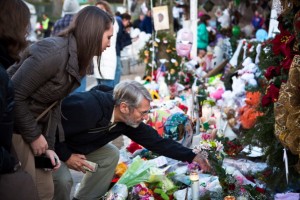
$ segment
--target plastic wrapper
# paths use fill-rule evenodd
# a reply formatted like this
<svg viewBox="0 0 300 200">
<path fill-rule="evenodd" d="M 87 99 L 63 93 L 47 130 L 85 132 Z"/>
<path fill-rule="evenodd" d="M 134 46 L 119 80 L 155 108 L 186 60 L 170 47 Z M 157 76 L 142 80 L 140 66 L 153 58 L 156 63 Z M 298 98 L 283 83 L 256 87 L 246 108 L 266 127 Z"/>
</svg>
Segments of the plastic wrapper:
<svg viewBox="0 0 300 200">
<path fill-rule="evenodd" d="M 151 171 L 149 172 L 150 174 L 148 182 L 152 183 L 157 182 L 159 182 L 163 180 L 165 176 L 165 174 L 163 170 L 156 167 L 151 167 L 149 170 Z"/>
<path fill-rule="evenodd" d="M 191 183 L 189 176 L 184 174 L 178 174 L 178 175 L 176 174 L 173 179 L 175 182 L 179 182 L 184 184 L 186 185 L 190 185 Z"/>
<path fill-rule="evenodd" d="M 245 159 L 234 160 L 234 159 L 225 158 L 223 161 L 223 166 L 230 166 L 234 167 L 239 170 L 242 174 L 249 174 L 250 172 L 255 173 L 260 172 L 266 169 L 267 168 L 267 164 L 266 163 L 258 162 L 253 162 L 249 160 Z"/>
<path fill-rule="evenodd" d="M 184 188 L 186 189 L 179 190 L 175 192 L 174 193 L 173 195 L 176 200 L 192 200 L 192 192 L 191 188 Z"/>
<path fill-rule="evenodd" d="M 235 179 L 239 181 L 241 185 L 252 185 L 254 187 L 256 184 L 250 181 L 237 169 L 231 166 L 229 166 L 225 167 L 225 169 L 227 174 L 232 174 Z"/>
<path fill-rule="evenodd" d="M 153 163 L 143 160 L 138 156 L 134 158 L 132 163 L 131 164 L 128 168 L 126 172 L 122 175 L 117 183 L 120 184 L 125 184 L 128 188 L 133 186 L 141 182 L 145 182 L 148 181 L 150 174 L 150 168 L 153 167 Z"/>
<path fill-rule="evenodd" d="M 208 174 L 199 174 L 199 178 L 200 196 L 202 196 L 206 194 L 208 192 L 218 192 L 222 190 L 217 176 L 213 176 Z"/>
<path fill-rule="evenodd" d="M 126 200 L 128 195 L 128 190 L 126 185 L 122 184 L 115 184 L 109 191 L 107 194 L 106 198 L 104 199 L 109 200 Z"/>
<path fill-rule="evenodd" d="M 300 193 L 279 193 L 277 194 L 276 194 L 274 199 L 277 200 L 299 200 L 300 198 Z"/>
</svg>

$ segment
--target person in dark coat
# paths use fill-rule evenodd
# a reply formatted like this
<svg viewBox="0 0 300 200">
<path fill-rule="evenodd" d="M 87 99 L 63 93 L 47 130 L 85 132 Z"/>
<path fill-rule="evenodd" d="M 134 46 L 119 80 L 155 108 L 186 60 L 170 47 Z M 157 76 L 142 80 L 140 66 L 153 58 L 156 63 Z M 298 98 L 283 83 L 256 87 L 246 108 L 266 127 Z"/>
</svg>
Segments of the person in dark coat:
<svg viewBox="0 0 300 200">
<path fill-rule="evenodd" d="M 127 27 L 130 23 L 131 17 L 132 16 L 127 13 L 124 13 L 119 16 L 116 15 L 116 22 L 117 22 L 119 27 L 119 31 L 117 33 L 116 46 L 117 64 L 115 75 L 114 84 L 115 85 L 119 83 L 121 78 L 122 73 L 122 69 L 121 56 L 121 52 L 123 49 L 125 47 L 133 43 L 132 42 L 130 35 L 126 30 Z"/>
<path fill-rule="evenodd" d="M 135 81 L 122 81 L 113 89 L 103 85 L 99 85 L 87 92 L 73 94 L 64 99 L 62 106 L 62 114 L 64 117 L 62 122 L 65 133 L 65 142 L 61 143 L 56 143 L 56 151 L 63 163 L 61 168 L 53 174 L 55 182 L 55 191 L 64 190 L 66 194 L 70 194 L 70 188 L 68 189 L 64 186 L 72 183 L 72 178 L 68 168 L 85 173 L 77 192 L 74 199 L 98 199 L 105 194 L 108 189 L 114 174 L 119 158 L 119 150 L 110 142 L 123 134 L 148 149 L 158 154 L 182 161 L 190 162 L 194 161 L 200 164 L 201 168 L 207 172 L 210 168 L 209 163 L 203 154 L 196 154 L 190 149 L 183 146 L 174 140 L 162 138 L 152 127 L 142 122 L 148 118 L 150 107 L 151 96 L 146 88 L 141 84 Z M 87 168 L 93 171 L 93 167 L 86 161 L 92 161 L 98 165 L 98 169 L 93 173 L 86 173 Z"/>
<path fill-rule="evenodd" d="M 19 162 L 12 148 L 12 140 L 14 121 L 14 89 L 13 84 L 6 71 L 12 64 L 20 60 L 19 53 L 27 46 L 26 35 L 28 31 L 28 27 L 30 24 L 30 11 L 26 4 L 21 0 L 2 0 L 0 3 L 1 12 L 0 13 L 0 86 L 0 178 L 1 182 L 0 187 L 0 199 L 22 199 L 25 197 L 28 199 L 34 200 L 38 199 L 38 196 L 33 179 L 29 174 L 17 173 L 22 163 Z"/>
<path fill-rule="evenodd" d="M 6 69 L 19 60 L 19 53 L 27 46 L 26 37 L 27 28 L 30 22 L 30 13 L 28 8 L 24 2 L 20 0 L 11 0 L 9 1 L 0 1 L 0 6 L 2 10 L 0 14 L 0 84 L 0 174 L 12 172 L 15 170 L 15 167 L 18 163 L 14 156 L 10 154 L 12 143 L 13 126 L 14 96 L 14 90 L 12 82 L 7 74 Z M 16 12 L 12 12 L 17 9 L 19 10 Z"/>
<path fill-rule="evenodd" d="M 148 10 L 147 13 L 142 21 L 140 26 L 140 30 L 146 33 L 151 34 L 152 34 L 153 28 L 152 17 L 151 10 Z"/>
</svg>

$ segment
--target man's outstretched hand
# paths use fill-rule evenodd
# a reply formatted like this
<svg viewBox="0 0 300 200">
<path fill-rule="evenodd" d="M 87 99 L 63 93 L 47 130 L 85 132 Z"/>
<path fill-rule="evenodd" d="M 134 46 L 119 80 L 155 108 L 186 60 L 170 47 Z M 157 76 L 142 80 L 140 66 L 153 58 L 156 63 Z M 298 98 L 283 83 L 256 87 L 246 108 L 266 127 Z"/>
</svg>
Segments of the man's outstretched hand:
<svg viewBox="0 0 300 200">
<path fill-rule="evenodd" d="M 201 168 L 202 171 L 205 172 L 209 172 L 211 171 L 211 167 L 206 155 L 204 154 L 202 153 L 204 152 L 201 152 L 197 154 L 193 160 L 193 162 L 195 162 L 199 164 Z"/>
</svg>

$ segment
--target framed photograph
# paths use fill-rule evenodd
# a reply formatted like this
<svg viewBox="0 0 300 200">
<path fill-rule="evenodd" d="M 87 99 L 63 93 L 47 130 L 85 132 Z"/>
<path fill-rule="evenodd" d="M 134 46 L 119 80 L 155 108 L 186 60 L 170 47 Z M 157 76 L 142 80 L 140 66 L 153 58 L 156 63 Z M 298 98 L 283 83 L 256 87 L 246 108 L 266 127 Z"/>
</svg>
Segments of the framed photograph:
<svg viewBox="0 0 300 200">
<path fill-rule="evenodd" d="M 157 7 L 153 7 L 153 12 L 152 14 L 154 22 L 154 28 L 156 31 L 161 30 L 169 29 L 169 20 L 168 7 L 166 6 L 161 6 Z"/>
</svg>

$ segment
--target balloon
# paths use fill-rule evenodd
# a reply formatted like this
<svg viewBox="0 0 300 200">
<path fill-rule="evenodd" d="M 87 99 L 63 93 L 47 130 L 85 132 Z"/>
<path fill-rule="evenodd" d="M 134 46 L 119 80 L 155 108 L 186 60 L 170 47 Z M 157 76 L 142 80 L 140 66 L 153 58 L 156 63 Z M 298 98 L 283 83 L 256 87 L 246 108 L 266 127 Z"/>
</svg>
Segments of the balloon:
<svg viewBox="0 0 300 200">
<path fill-rule="evenodd" d="M 234 27 L 233 25 L 232 32 L 233 36 L 239 36 L 241 32 L 240 27 L 236 25 Z"/>
<path fill-rule="evenodd" d="M 268 33 L 263 29 L 260 29 L 256 31 L 256 39 L 261 42 L 265 41 L 268 37 Z"/>
</svg>

